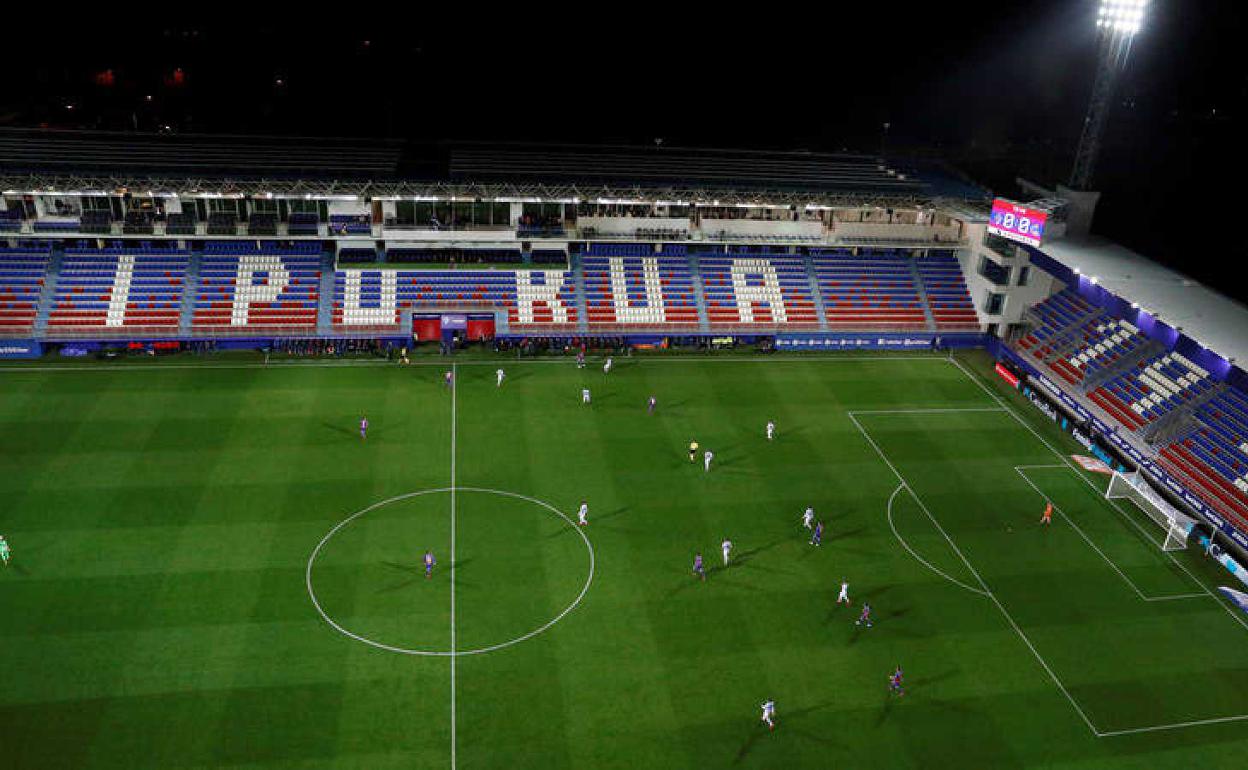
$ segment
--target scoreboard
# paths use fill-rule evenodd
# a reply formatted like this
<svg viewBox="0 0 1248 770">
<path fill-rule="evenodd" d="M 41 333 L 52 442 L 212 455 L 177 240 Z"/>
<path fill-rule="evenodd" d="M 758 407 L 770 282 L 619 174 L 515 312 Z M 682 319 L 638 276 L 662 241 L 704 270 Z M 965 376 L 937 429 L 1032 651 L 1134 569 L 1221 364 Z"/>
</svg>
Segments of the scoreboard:
<svg viewBox="0 0 1248 770">
<path fill-rule="evenodd" d="M 987 229 L 990 233 L 1037 247 L 1041 244 L 1048 215 L 1045 211 L 1032 208 L 1003 199 L 994 199 Z"/>
</svg>

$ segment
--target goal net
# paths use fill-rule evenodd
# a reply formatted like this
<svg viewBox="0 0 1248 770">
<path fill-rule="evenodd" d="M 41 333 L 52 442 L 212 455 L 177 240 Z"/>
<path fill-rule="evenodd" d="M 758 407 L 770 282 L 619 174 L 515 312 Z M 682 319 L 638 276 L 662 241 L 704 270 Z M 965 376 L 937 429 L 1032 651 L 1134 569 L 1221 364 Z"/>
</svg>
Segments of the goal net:
<svg viewBox="0 0 1248 770">
<path fill-rule="evenodd" d="M 1142 478 L 1139 472 L 1125 474 L 1115 471 L 1112 476 L 1106 492 L 1106 499 L 1127 498 L 1143 511 L 1149 518 L 1166 532 L 1166 537 L 1162 547 L 1166 551 L 1181 550 L 1185 548 L 1189 534 L 1196 523 L 1194 519 L 1182 513 L 1167 501 Z"/>
</svg>

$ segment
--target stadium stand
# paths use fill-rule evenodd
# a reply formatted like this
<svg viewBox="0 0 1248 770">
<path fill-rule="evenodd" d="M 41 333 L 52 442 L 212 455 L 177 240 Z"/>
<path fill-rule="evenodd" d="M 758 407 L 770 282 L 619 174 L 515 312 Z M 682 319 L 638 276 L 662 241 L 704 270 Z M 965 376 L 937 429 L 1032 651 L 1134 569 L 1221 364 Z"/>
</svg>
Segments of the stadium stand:
<svg viewBox="0 0 1248 770">
<path fill-rule="evenodd" d="M 952 252 L 938 251 L 917 260 L 916 264 L 934 321 L 938 330 L 955 330 L 979 327 L 979 318 L 973 304 L 960 265 Z"/>
<path fill-rule="evenodd" d="M 0 210 L 0 232 L 20 232 L 22 219 L 20 210 L 11 208 Z"/>
<path fill-rule="evenodd" d="M 335 235 L 371 234 L 371 221 L 367 215 L 330 215 L 329 231 Z"/>
<path fill-rule="evenodd" d="M 1248 396 L 1237 390 L 1227 388 L 1197 409 L 1195 428 L 1187 435 L 1161 450 L 1159 460 L 1168 471 L 1188 482 L 1189 488 L 1217 510 L 1231 517 L 1240 529 L 1248 531 Z"/>
<path fill-rule="evenodd" d="M 132 332 L 138 329 L 178 328 L 189 256 L 184 250 L 110 247 L 105 249 L 73 248 L 66 250 L 56 279 L 53 303 L 48 316 L 48 328 L 53 334 L 79 330 L 97 333 L 103 331 Z"/>
<path fill-rule="evenodd" d="M 0 333 L 7 334 L 27 333 L 33 328 L 37 313 L 40 296 L 46 281 L 46 273 L 50 257 L 50 248 L 40 249 L 19 247 L 15 248 L 0 248 Z"/>
<path fill-rule="evenodd" d="M 582 260 L 587 323 L 590 329 L 603 330 L 618 326 L 664 327 L 670 325 L 688 328 L 697 327 L 699 320 L 692 276 L 687 258 L 681 247 L 670 247 L 657 254 L 651 246 L 639 244 L 593 244 Z"/>
<path fill-rule="evenodd" d="M 293 235 L 315 235 L 319 234 L 319 215 L 315 213 L 305 212 L 290 212 L 288 219 L 288 234 Z"/>
<path fill-rule="evenodd" d="M 284 246 L 265 243 L 261 247 L 252 243 L 208 242 L 200 263 L 198 291 L 195 302 L 192 324 L 195 329 L 252 331 L 316 326 L 320 291 L 321 257 L 319 244 L 302 242 Z"/>
<path fill-rule="evenodd" d="M 818 329 L 818 319 L 802 259 L 785 255 L 752 254 L 728 256 L 703 256 L 699 263 L 708 320 L 712 326 L 783 326 L 794 329 Z"/>
<path fill-rule="evenodd" d="M 207 226 L 207 233 L 210 235 L 238 235 L 237 218 L 235 214 L 227 212 L 215 212 L 209 214 Z"/>
<path fill-rule="evenodd" d="M 575 328 L 578 319 L 572 271 L 516 270 L 340 270 L 336 270 L 332 321 L 335 328 L 348 331 L 398 330 L 403 310 L 456 311 L 475 309 L 506 309 L 511 328 L 542 327 Z"/>
<path fill-rule="evenodd" d="M 824 312 L 829 328 L 878 328 L 925 329 L 926 318 L 913 271 L 907 259 L 891 252 L 877 253 L 865 252 L 857 256 L 846 250 L 813 250 L 812 265 L 824 306 Z"/>
<path fill-rule="evenodd" d="M 170 235 L 195 235 L 197 222 L 194 213 L 190 212 L 169 213 L 166 223 L 166 233 Z"/>
<path fill-rule="evenodd" d="M 1133 430 L 1138 430 L 1162 417 L 1191 399 L 1208 392 L 1213 386 L 1207 372 L 1177 353 L 1171 352 L 1144 361 L 1089 393 L 1089 398 L 1109 412 L 1124 426 Z"/>
</svg>

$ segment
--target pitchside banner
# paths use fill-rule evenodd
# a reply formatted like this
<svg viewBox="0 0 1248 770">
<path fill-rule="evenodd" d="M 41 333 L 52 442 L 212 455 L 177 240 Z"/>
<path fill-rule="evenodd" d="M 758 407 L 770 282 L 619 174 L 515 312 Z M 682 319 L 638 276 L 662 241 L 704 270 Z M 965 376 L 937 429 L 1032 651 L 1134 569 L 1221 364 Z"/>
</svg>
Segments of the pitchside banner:
<svg viewBox="0 0 1248 770">
<path fill-rule="evenodd" d="M 1201 516 L 1239 546 L 1248 552 L 1248 537 L 1202 500 L 1169 475 L 1162 467 L 1145 456 L 1118 434 L 1117 429 L 1101 421 L 1025 360 L 1003 345 L 997 351 L 1030 376 L 1029 380 L 1080 419 L 1086 425 L 1090 425 L 1098 435 L 1099 440 L 1106 442 L 1164 487 L 1190 509 Z"/>
<path fill-rule="evenodd" d="M 983 335 L 977 334 L 872 334 L 831 334 L 785 335 L 776 337 L 776 349 L 783 350 L 916 350 L 944 348 L 980 347 L 983 343 Z"/>
<path fill-rule="evenodd" d="M 42 355 L 41 343 L 33 340 L 5 340 L 0 342 L 0 359 L 24 359 L 37 358 Z"/>
</svg>

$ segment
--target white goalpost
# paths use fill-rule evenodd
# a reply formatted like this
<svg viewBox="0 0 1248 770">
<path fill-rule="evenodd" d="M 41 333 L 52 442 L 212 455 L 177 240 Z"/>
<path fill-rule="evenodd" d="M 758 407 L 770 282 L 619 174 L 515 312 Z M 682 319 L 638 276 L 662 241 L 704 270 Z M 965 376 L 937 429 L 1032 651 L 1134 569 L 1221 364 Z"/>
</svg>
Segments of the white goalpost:
<svg viewBox="0 0 1248 770">
<path fill-rule="evenodd" d="M 1164 551 L 1172 551 L 1184 549 L 1192 529 L 1196 523 L 1194 519 L 1180 512 L 1149 485 L 1139 472 L 1124 474 L 1114 471 L 1105 494 L 1107 499 L 1128 498 L 1166 532 L 1166 537 L 1162 547 Z"/>
</svg>

